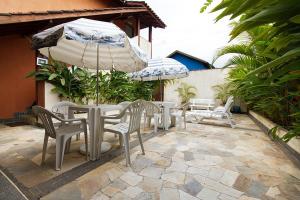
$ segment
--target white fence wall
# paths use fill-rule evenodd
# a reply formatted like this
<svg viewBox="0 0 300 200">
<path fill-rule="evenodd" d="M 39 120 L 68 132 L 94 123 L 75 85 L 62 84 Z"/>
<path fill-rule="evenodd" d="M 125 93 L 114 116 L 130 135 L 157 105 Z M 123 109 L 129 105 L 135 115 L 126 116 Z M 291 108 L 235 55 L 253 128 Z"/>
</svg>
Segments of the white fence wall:
<svg viewBox="0 0 300 200">
<path fill-rule="evenodd" d="M 175 90 L 179 87 L 181 82 L 184 82 L 197 88 L 196 97 L 194 98 L 203 98 L 214 99 L 215 97 L 215 92 L 213 88 L 213 86 L 224 83 L 226 78 L 229 71 L 229 69 L 210 69 L 208 70 L 191 71 L 189 76 L 185 78 L 179 79 L 176 80 L 174 84 L 169 84 L 165 86 L 164 91 L 164 97 L 166 101 L 174 101 L 178 103 L 180 103 L 180 98 Z"/>
<path fill-rule="evenodd" d="M 140 45 L 138 45 L 138 36 L 137 36 L 133 38 L 132 39 L 132 40 L 136 45 L 140 47 L 140 49 L 144 51 L 147 55 L 149 59 L 151 56 L 151 49 L 152 43 L 151 43 L 146 39 L 145 38 L 140 36 Z"/>
<path fill-rule="evenodd" d="M 181 82 L 184 82 L 190 85 L 195 86 L 197 90 L 195 98 L 206 98 L 211 99 L 215 98 L 215 92 L 213 86 L 219 84 L 224 83 L 226 77 L 230 69 L 211 69 L 209 70 L 191 71 L 189 77 L 184 78 L 175 80 L 175 83 L 166 85 L 164 89 L 164 95 L 165 101 L 171 101 L 175 102 L 180 103 L 180 99 L 177 92 L 175 90 L 179 87 Z M 60 101 L 61 101 L 57 94 L 51 91 L 54 86 L 46 82 L 45 83 L 45 109 L 51 109 L 53 105 Z"/>
<path fill-rule="evenodd" d="M 57 94 L 58 93 L 55 93 L 51 91 L 54 87 L 52 84 L 45 82 L 45 108 L 49 110 L 53 109 L 52 108 L 52 106 L 61 101 Z"/>
</svg>

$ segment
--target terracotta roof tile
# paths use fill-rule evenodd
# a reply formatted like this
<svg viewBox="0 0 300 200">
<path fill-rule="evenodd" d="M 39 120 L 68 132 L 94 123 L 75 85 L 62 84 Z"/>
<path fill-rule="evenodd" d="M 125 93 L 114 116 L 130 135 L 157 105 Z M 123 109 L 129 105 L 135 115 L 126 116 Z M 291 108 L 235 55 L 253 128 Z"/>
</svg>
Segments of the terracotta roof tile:
<svg viewBox="0 0 300 200">
<path fill-rule="evenodd" d="M 120 0 L 124 7 L 103 8 L 97 9 L 84 9 L 62 10 L 52 10 L 44 11 L 22 12 L 4 13 L 0 13 L 0 24 L 19 23 L 33 21 L 51 19 L 51 15 L 56 19 L 63 17 L 68 17 L 67 14 L 73 15 L 69 17 L 75 17 L 76 13 L 78 13 L 78 17 L 85 17 L 86 12 L 86 16 L 101 15 L 101 13 L 105 14 L 109 14 L 110 11 L 116 15 L 119 10 L 121 14 L 122 13 L 147 13 L 147 15 L 141 15 L 145 18 L 144 22 L 149 25 L 150 24 L 155 27 L 165 28 L 166 25 L 150 7 L 148 4 L 143 1 L 126 1 Z M 23 15 L 26 19 L 22 19 Z M 30 18 L 31 14 L 34 17 Z M 41 16 L 40 19 L 36 16 Z"/>
</svg>

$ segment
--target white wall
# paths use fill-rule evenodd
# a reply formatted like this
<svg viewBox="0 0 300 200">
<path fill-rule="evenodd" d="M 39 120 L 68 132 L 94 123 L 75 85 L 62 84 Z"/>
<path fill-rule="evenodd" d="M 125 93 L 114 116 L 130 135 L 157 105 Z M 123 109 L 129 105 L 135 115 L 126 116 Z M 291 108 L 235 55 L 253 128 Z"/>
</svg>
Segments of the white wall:
<svg viewBox="0 0 300 200">
<path fill-rule="evenodd" d="M 60 102 L 60 98 L 58 97 L 57 93 L 55 93 L 51 91 L 54 87 L 52 84 L 45 82 L 45 108 L 49 110 L 51 110 L 53 105 L 59 102 Z"/>
<path fill-rule="evenodd" d="M 140 47 L 140 49 L 144 51 L 147 54 L 148 58 L 151 58 L 151 48 L 152 44 L 146 39 L 145 38 L 140 36 L 140 45 L 138 45 L 138 36 L 137 36 L 133 38 L 132 39 L 132 40 L 136 45 Z"/>
<path fill-rule="evenodd" d="M 230 69 L 210 69 L 208 70 L 191 71 L 189 76 L 185 78 L 175 80 L 175 83 L 166 85 L 164 89 L 164 97 L 166 101 L 173 101 L 179 103 L 180 103 L 180 99 L 177 92 L 175 90 L 179 87 L 181 82 L 184 82 L 197 88 L 196 97 L 194 98 L 203 98 L 214 99 L 215 97 L 215 92 L 213 88 L 212 87 L 216 85 L 224 83 L 228 73 Z"/>
</svg>

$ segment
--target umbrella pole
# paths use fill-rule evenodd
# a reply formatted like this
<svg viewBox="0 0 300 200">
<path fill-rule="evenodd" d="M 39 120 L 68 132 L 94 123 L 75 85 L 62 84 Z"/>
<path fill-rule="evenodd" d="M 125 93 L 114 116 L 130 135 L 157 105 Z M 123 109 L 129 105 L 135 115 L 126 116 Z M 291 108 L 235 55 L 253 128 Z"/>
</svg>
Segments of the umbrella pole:
<svg viewBox="0 0 300 200">
<path fill-rule="evenodd" d="M 96 87 L 96 94 L 97 92 L 96 96 L 97 100 L 96 98 L 96 104 L 98 107 L 99 101 L 99 44 L 97 44 L 97 69 L 96 74 L 97 78 Z"/>
<path fill-rule="evenodd" d="M 162 81 L 160 77 L 160 100 L 163 101 L 162 90 Z"/>
</svg>

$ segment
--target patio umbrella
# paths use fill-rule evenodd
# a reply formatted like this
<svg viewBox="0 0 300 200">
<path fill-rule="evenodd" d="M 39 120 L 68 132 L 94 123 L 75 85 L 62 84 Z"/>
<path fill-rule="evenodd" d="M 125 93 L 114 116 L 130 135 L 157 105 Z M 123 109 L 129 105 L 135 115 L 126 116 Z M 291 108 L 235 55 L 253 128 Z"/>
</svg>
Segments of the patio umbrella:
<svg viewBox="0 0 300 200">
<path fill-rule="evenodd" d="M 106 70 L 114 69 L 120 71 L 131 72 L 143 69 L 146 64 L 146 55 L 138 47 L 133 44 L 124 31 L 112 23 L 81 18 L 76 20 L 55 26 L 45 30 L 33 36 L 32 44 L 34 49 L 38 49 L 44 55 L 48 57 L 51 56 L 55 60 L 78 66 L 97 70 L 97 106 L 99 102 L 99 76 L 98 78 L 99 69 Z"/>
<path fill-rule="evenodd" d="M 133 80 L 146 81 L 159 80 L 160 82 L 160 87 L 161 99 L 162 97 L 162 80 L 166 80 L 186 77 L 189 75 L 189 71 L 186 66 L 176 60 L 169 58 L 160 58 L 156 59 L 149 59 L 147 63 L 147 67 L 141 71 L 129 73 L 129 77 Z"/>
</svg>

